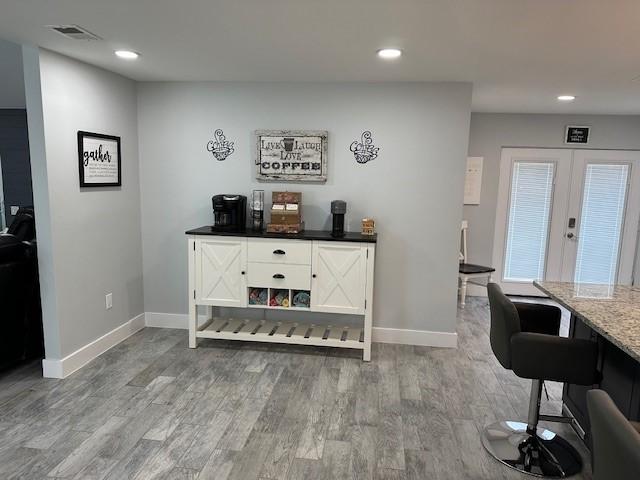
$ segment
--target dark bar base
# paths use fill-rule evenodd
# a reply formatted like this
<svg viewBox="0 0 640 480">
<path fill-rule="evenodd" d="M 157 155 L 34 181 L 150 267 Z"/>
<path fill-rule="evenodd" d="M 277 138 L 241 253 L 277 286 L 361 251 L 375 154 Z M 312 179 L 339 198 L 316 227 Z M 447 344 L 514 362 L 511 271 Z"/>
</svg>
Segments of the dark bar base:
<svg viewBox="0 0 640 480">
<path fill-rule="evenodd" d="M 586 392 L 592 388 L 600 388 L 608 393 L 622 413 L 630 420 L 636 421 L 640 420 L 640 364 L 616 346 L 590 328 L 577 317 L 572 314 L 569 333 L 570 338 L 590 339 L 599 343 L 600 349 L 599 368 L 602 374 L 601 384 L 591 387 L 569 384 L 565 384 L 563 391 L 563 402 L 585 433 L 585 442 L 591 449 L 590 426 L 586 402 Z"/>
</svg>

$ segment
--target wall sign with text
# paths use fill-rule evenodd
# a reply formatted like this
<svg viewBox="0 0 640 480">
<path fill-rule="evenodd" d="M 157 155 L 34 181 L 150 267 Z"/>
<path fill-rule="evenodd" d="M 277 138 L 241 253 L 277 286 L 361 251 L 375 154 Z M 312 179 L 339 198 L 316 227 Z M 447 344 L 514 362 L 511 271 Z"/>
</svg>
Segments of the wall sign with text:
<svg viewBox="0 0 640 480">
<path fill-rule="evenodd" d="M 590 126 L 567 126 L 565 134 L 565 144 L 588 144 L 590 132 Z"/>
<path fill-rule="evenodd" d="M 302 182 L 325 182 L 327 178 L 327 131 L 277 130 L 260 130 L 255 132 L 256 148 L 256 178 L 261 181 L 279 182 L 283 181 Z"/>
<path fill-rule="evenodd" d="M 79 179 L 81 187 L 121 186 L 121 141 L 120 137 L 88 132 L 82 131 L 78 131 L 77 137 L 78 143 Z"/>
</svg>

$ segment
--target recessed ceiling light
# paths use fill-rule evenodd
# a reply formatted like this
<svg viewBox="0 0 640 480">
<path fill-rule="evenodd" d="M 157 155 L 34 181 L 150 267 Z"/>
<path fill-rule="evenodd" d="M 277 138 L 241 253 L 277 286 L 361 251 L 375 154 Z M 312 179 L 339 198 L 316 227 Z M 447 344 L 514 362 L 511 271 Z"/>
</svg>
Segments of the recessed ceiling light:
<svg viewBox="0 0 640 480">
<path fill-rule="evenodd" d="M 575 100 L 576 98 L 575 96 L 571 95 L 561 95 L 557 97 L 557 100 L 563 102 L 570 102 Z"/>
<path fill-rule="evenodd" d="M 136 52 L 128 50 L 117 50 L 113 53 L 120 58 L 131 60 L 139 58 L 139 54 Z"/>
<path fill-rule="evenodd" d="M 403 52 L 399 49 L 395 48 L 385 48 L 377 51 L 377 55 L 381 58 L 386 59 L 395 59 L 401 56 Z"/>
</svg>

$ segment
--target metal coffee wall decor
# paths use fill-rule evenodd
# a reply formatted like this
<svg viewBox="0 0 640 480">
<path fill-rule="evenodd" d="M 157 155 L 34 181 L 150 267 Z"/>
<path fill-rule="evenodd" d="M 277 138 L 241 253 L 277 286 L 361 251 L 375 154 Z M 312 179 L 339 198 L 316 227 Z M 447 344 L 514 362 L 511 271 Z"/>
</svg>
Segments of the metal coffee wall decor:
<svg viewBox="0 0 640 480">
<path fill-rule="evenodd" d="M 219 161 L 223 161 L 234 152 L 234 142 L 227 141 L 222 129 L 218 129 L 214 132 L 215 140 L 208 141 L 207 146 L 207 150 Z"/>
<path fill-rule="evenodd" d="M 256 150 L 255 162 L 256 168 L 256 178 L 260 181 L 280 182 L 284 181 L 297 182 L 327 182 L 327 145 L 328 131 L 280 130 L 259 130 L 255 132 Z"/>
<path fill-rule="evenodd" d="M 353 152 L 355 158 L 358 163 L 363 164 L 368 162 L 377 158 L 380 147 L 376 147 L 373 143 L 371 131 L 363 131 L 360 142 L 354 141 L 350 146 L 350 151 Z"/>
</svg>

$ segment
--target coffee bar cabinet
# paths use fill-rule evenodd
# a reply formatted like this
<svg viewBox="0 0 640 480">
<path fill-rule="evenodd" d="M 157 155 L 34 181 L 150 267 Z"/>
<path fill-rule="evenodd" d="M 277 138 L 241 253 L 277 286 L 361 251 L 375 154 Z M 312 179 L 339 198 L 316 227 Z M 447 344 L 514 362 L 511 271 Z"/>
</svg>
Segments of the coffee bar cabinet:
<svg viewBox="0 0 640 480">
<path fill-rule="evenodd" d="M 358 349 L 363 351 L 363 359 L 369 362 L 371 353 L 373 290 L 376 236 L 347 233 L 342 237 L 334 239 L 328 231 L 307 231 L 296 234 L 253 232 L 232 233 L 216 231 L 213 227 L 206 226 L 187 231 L 189 271 L 189 347 L 196 348 L 198 338 L 284 343 Z M 292 320 L 271 320 L 265 315 L 259 320 L 242 318 L 240 309 L 236 318 L 214 316 L 215 307 L 231 307 L 268 310 L 284 310 L 296 312 Z M 313 321 L 313 312 L 339 314 L 324 321 Z M 197 313 L 197 306 L 207 306 L 207 316 L 203 319 Z M 357 321 L 345 321 L 343 315 L 358 315 Z"/>
<path fill-rule="evenodd" d="M 245 277 L 247 250 L 246 242 L 239 239 L 227 239 L 222 237 L 208 239 L 202 239 L 198 241 L 193 252 L 195 256 L 195 299 L 198 304 L 232 307 L 243 307 L 246 286 Z"/>
</svg>

